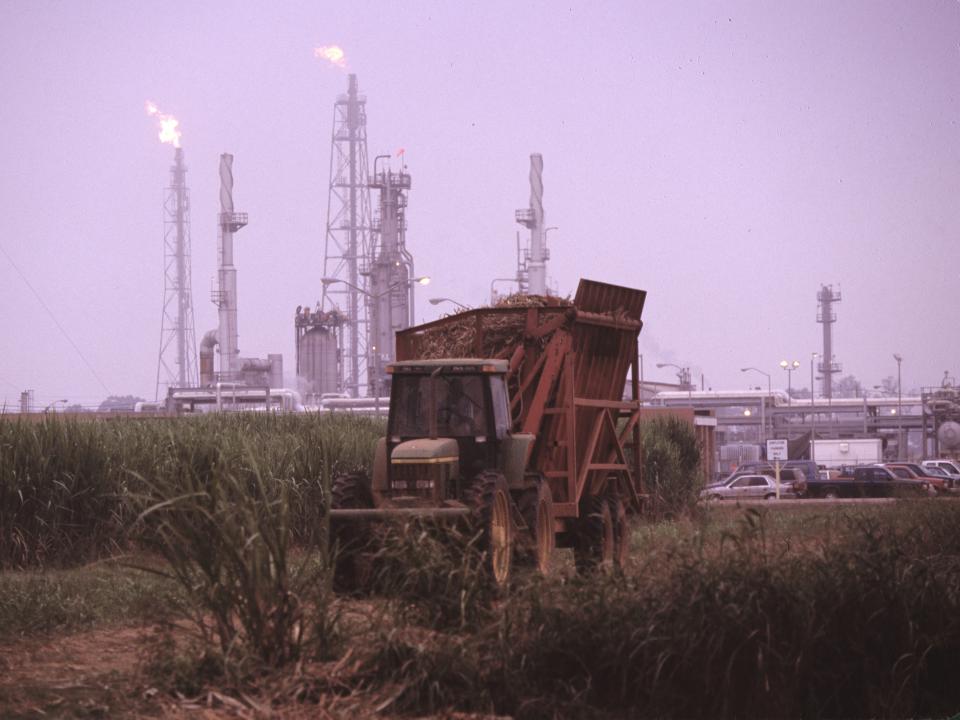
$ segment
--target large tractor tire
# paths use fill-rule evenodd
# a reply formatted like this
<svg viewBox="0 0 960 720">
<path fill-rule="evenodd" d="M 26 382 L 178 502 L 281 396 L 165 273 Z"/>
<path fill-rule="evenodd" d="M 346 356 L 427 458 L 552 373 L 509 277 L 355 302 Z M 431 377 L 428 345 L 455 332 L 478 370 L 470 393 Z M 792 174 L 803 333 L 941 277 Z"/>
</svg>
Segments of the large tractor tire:
<svg viewBox="0 0 960 720">
<path fill-rule="evenodd" d="M 581 503 L 580 514 L 574 544 L 574 557 L 578 572 L 590 572 L 598 569 L 608 572 L 613 569 L 616 553 L 616 537 L 614 511 L 608 495 L 588 496 Z"/>
<path fill-rule="evenodd" d="M 525 490 L 519 501 L 520 512 L 529 530 L 529 536 L 525 556 L 531 560 L 541 574 L 545 576 L 549 575 L 552 569 L 556 540 L 554 525 L 555 514 L 551 490 L 549 484 L 541 479 L 536 488 Z"/>
<path fill-rule="evenodd" d="M 331 528 L 331 540 L 336 552 L 334 574 L 334 588 L 341 592 L 355 591 L 364 584 L 364 576 L 369 574 L 363 562 L 362 551 L 369 540 L 369 526 L 365 522 L 342 520 L 333 524 Z M 364 509 L 373 508 L 373 498 L 369 479 L 362 471 L 339 476 L 334 479 L 331 488 L 331 508 L 336 509 Z"/>
<path fill-rule="evenodd" d="M 470 489 L 470 501 L 481 530 L 481 547 L 486 554 L 485 567 L 494 583 L 501 587 L 506 586 L 510 579 L 512 568 L 514 533 L 511 509 L 511 496 L 505 479 L 500 473 L 490 470 L 479 473 L 475 478 Z"/>
</svg>

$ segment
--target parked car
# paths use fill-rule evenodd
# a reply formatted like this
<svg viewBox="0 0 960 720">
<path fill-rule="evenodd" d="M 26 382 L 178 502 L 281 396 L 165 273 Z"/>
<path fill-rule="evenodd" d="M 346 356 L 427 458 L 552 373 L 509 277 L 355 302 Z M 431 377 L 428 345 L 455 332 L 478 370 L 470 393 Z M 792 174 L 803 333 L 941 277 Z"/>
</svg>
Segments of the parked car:
<svg viewBox="0 0 960 720">
<path fill-rule="evenodd" d="M 946 459 L 936 459 L 932 460 L 925 460 L 920 464 L 926 468 L 937 468 L 946 473 L 950 480 L 950 487 L 956 489 L 960 489 L 960 462 Z"/>
<path fill-rule="evenodd" d="M 800 466 L 780 467 L 780 476 L 781 488 L 784 484 L 791 483 L 793 486 L 793 491 L 800 495 L 806 490 L 806 476 L 803 469 Z M 736 470 L 724 480 L 729 481 L 733 479 L 744 475 L 757 474 L 761 474 L 771 478 L 776 478 L 776 467 L 765 463 L 748 463 L 750 469 L 746 469 L 742 466 Z"/>
<path fill-rule="evenodd" d="M 817 478 L 819 468 L 815 462 L 808 460 L 788 460 L 781 464 L 781 472 L 787 468 L 798 469 L 802 472 L 805 479 Z M 735 472 L 758 472 L 764 474 L 768 474 L 773 471 L 774 465 L 768 461 L 755 461 L 741 464 Z"/>
<path fill-rule="evenodd" d="M 947 489 L 947 479 L 943 476 L 938 476 L 927 468 L 915 463 L 885 463 L 884 466 L 894 472 L 898 477 L 906 479 L 914 479 L 928 482 L 930 486 L 939 493 L 944 493 Z"/>
<path fill-rule="evenodd" d="M 930 466 L 924 466 L 924 470 L 927 475 L 936 478 L 942 478 L 945 484 L 946 492 L 953 492 L 956 488 L 955 480 L 944 470 L 938 467 Z"/>
<path fill-rule="evenodd" d="M 709 485 L 702 490 L 700 495 L 701 499 L 713 500 L 732 499 L 736 500 L 761 499 L 775 499 L 777 495 L 776 479 L 764 474 L 734 474 L 722 481 Z M 798 496 L 793 482 L 780 482 L 780 498 L 793 498 Z"/>
<path fill-rule="evenodd" d="M 865 498 L 888 497 L 908 497 L 927 496 L 935 492 L 928 481 L 902 478 L 893 473 L 891 469 L 879 465 L 857 466 L 851 470 L 853 474 L 827 480 L 818 479 L 807 482 L 807 491 L 805 497 L 820 498 Z"/>
</svg>

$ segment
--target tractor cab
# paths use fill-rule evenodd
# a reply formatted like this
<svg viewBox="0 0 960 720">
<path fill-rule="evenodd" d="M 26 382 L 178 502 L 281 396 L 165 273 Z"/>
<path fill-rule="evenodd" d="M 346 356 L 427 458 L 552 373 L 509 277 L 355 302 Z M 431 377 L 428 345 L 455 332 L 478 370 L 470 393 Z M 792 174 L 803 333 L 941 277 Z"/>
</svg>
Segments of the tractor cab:
<svg viewBox="0 0 960 720">
<path fill-rule="evenodd" d="M 461 500 L 472 479 L 483 471 L 493 469 L 505 472 L 507 462 L 504 445 L 510 445 L 510 415 L 505 377 L 509 366 L 505 360 L 473 359 L 445 359 L 396 362 L 386 369 L 392 375 L 390 409 L 381 476 L 374 484 L 374 492 L 379 491 L 383 499 L 398 505 L 441 504 Z"/>
</svg>

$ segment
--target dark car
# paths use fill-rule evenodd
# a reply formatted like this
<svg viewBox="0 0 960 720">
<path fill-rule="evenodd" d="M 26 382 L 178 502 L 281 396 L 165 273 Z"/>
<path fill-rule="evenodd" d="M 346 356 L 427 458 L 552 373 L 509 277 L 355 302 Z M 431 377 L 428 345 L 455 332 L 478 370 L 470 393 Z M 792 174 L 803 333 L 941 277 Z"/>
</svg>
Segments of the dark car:
<svg viewBox="0 0 960 720">
<path fill-rule="evenodd" d="M 832 499 L 837 498 L 870 498 L 927 496 L 935 492 L 929 483 L 923 480 L 900 478 L 889 469 L 880 465 L 854 467 L 851 475 L 826 480 L 820 478 L 807 482 L 807 497 Z"/>
</svg>

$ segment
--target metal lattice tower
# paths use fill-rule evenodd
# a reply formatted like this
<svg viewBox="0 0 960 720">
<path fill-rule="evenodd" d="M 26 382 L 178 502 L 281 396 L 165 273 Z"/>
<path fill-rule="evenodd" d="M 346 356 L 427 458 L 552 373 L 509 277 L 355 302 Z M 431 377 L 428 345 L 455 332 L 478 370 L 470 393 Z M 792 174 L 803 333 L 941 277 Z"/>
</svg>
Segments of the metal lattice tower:
<svg viewBox="0 0 960 720">
<path fill-rule="evenodd" d="M 189 190 L 186 185 L 186 171 L 182 148 L 176 147 L 170 181 L 164 203 L 164 269 L 165 285 L 155 399 L 160 400 L 161 388 L 197 386 L 198 382 L 196 343 L 192 302 L 190 218 Z"/>
<path fill-rule="evenodd" d="M 823 324 L 823 345 L 821 359 L 818 365 L 818 371 L 822 376 L 822 394 L 824 398 L 831 399 L 832 395 L 833 375 L 841 372 L 841 363 L 835 362 L 832 346 L 832 326 L 836 321 L 836 314 L 832 304 L 841 301 L 841 295 L 839 290 L 834 290 L 831 285 L 822 285 L 817 295 L 818 305 L 817 322 Z"/>
<path fill-rule="evenodd" d="M 347 95 L 339 95 L 335 103 L 331 149 L 324 270 L 323 308 L 342 311 L 348 319 L 342 330 L 343 349 L 340 376 L 340 390 L 356 397 L 365 383 L 366 368 L 369 363 L 367 345 L 369 309 L 367 284 L 371 246 L 371 211 L 368 174 L 365 96 L 359 95 L 356 74 L 349 74 Z"/>
</svg>

